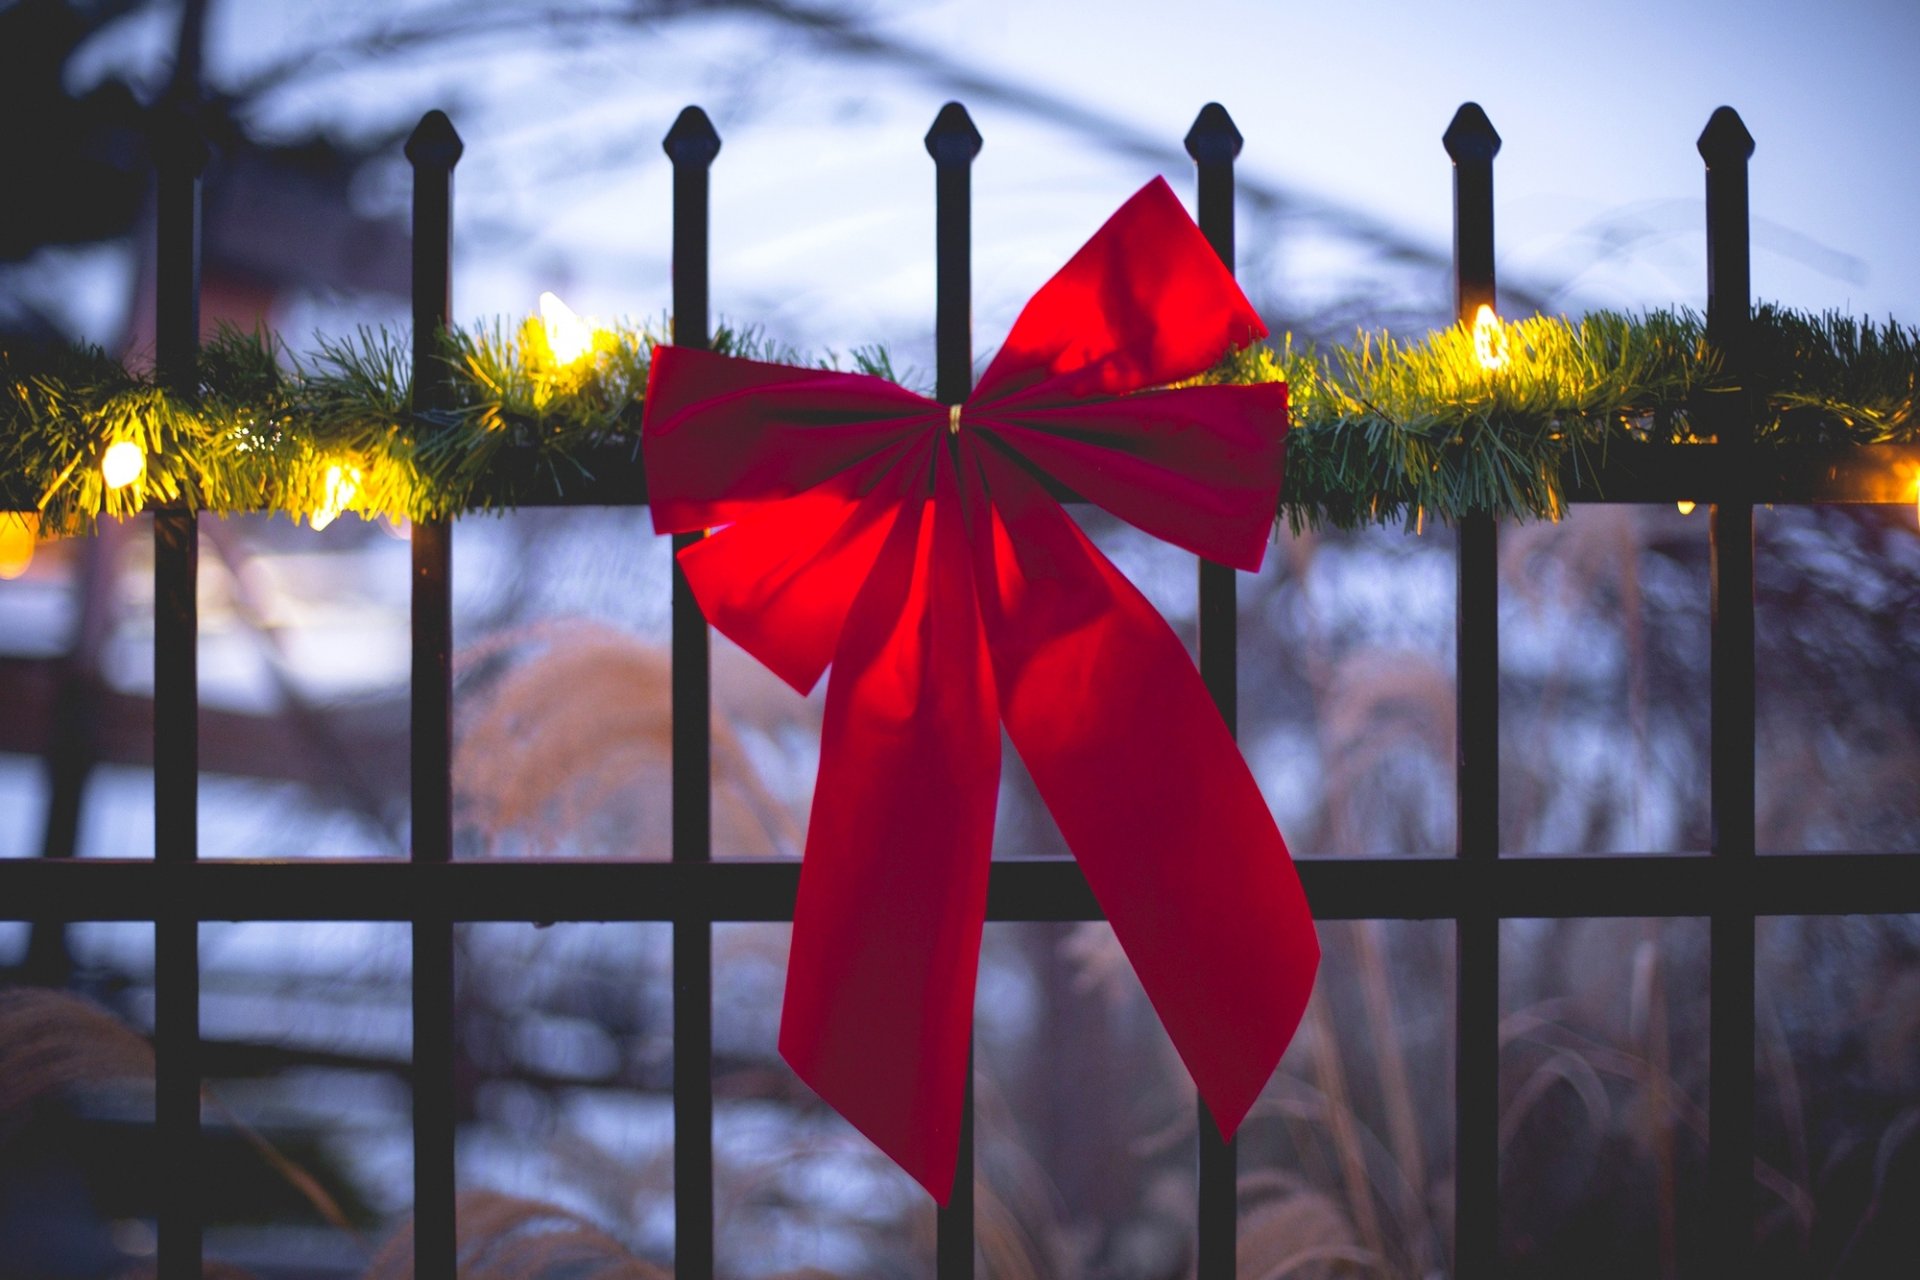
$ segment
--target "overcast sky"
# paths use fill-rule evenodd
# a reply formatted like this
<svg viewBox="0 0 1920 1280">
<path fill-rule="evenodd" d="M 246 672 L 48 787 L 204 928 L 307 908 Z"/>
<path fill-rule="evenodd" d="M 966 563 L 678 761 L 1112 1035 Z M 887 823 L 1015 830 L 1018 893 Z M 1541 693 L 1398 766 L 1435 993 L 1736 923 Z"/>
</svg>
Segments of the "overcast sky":
<svg viewBox="0 0 1920 1280">
<path fill-rule="evenodd" d="M 667 305 L 668 172 L 657 142 L 683 102 L 706 104 L 725 140 L 713 173 L 715 310 L 812 347 L 886 340 L 922 366 L 931 360 L 932 168 L 919 139 L 944 99 L 965 98 L 987 142 L 975 168 L 976 350 L 989 351 L 1027 295 L 1133 190 L 1160 171 L 1192 199 L 1179 142 L 1200 104 L 1223 101 L 1246 136 L 1242 180 L 1282 194 L 1297 217 L 1261 219 L 1242 206 L 1242 278 L 1279 323 L 1370 288 L 1444 310 L 1450 211 L 1449 166 L 1437 139 L 1462 100 L 1480 101 L 1506 141 L 1495 170 L 1500 278 L 1561 310 L 1704 303 L 1703 174 L 1694 139 L 1716 105 L 1735 105 L 1759 143 L 1752 164 L 1756 296 L 1807 308 L 1839 308 L 1920 323 L 1919 171 L 1912 125 L 1920 118 L 1920 5 L 1908 0 L 1831 0 L 1827 3 L 1619 0 L 1611 5 L 1191 2 L 997 0 L 920 4 L 873 0 L 849 10 L 889 47 L 886 57 L 854 56 L 787 23 L 725 11 L 634 26 L 628 5 L 214 0 L 207 69 L 215 89 L 247 85 L 275 64 L 293 69 L 251 100 L 247 117 L 267 135 L 373 134 L 445 105 L 469 144 L 457 177 L 456 311 L 463 317 L 522 312 L 549 286 L 593 314 L 657 315 Z M 172 34 L 158 19 L 109 34 L 75 69 L 81 79 L 114 67 L 154 79 L 169 59 Z M 508 16 L 491 35 L 360 55 L 343 44 L 406 30 L 435 14 Z M 290 331 L 385 316 L 350 300 L 284 316 Z M 397 160 L 357 194 L 368 209 L 404 208 L 406 170 Z M 971 78 L 1006 92 L 954 92 Z M 1414 254 L 1383 259 L 1382 243 Z"/>
</svg>

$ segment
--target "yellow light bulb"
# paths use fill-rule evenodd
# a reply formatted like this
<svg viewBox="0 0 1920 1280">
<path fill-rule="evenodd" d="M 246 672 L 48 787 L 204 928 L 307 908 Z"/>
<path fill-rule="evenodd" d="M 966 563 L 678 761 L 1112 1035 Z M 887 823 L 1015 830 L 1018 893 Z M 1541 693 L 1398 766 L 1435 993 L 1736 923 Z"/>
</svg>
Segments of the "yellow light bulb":
<svg viewBox="0 0 1920 1280">
<path fill-rule="evenodd" d="M 316 531 L 322 530 L 338 518 L 357 496 L 362 475 L 358 468 L 331 463 L 327 469 L 325 477 L 325 492 L 322 505 L 310 515 L 310 527 Z"/>
<path fill-rule="evenodd" d="M 122 440 L 111 444 L 103 455 L 101 465 L 103 479 L 109 489 L 119 489 L 128 486 L 141 478 L 146 468 L 146 458 L 143 448 L 134 442 Z"/>
<path fill-rule="evenodd" d="M 563 366 L 570 365 L 590 355 L 593 348 L 593 328 L 555 294 L 548 290 L 539 296 L 539 306 L 547 343 L 556 364 Z"/>
<path fill-rule="evenodd" d="M 1473 329 L 1475 355 L 1479 363 L 1488 370 L 1497 370 L 1509 364 L 1508 344 L 1504 325 L 1490 305 L 1481 304 L 1476 313 Z"/>
<path fill-rule="evenodd" d="M 33 560 L 36 548 L 40 519 L 39 512 L 0 512 L 0 580 L 14 580 L 24 575 Z"/>
<path fill-rule="evenodd" d="M 1681 500 L 1676 503 L 1677 509 L 1682 516 L 1687 516 L 1692 514 L 1696 508 L 1696 503 L 1691 500 Z"/>
</svg>

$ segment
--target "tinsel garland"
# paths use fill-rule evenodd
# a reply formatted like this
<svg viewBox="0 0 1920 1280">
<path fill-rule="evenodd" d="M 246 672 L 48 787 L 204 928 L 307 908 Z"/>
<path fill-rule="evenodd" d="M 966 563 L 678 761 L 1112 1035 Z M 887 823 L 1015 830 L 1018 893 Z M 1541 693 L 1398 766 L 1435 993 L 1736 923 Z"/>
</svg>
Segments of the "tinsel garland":
<svg viewBox="0 0 1920 1280">
<path fill-rule="evenodd" d="M 445 336 L 453 408 L 425 416 L 410 411 L 410 343 L 403 333 L 369 329 L 296 358 L 272 335 L 225 330 L 202 349 L 198 397 L 175 395 L 95 348 L 0 349 L 0 510 L 37 512 L 42 533 L 70 532 L 159 503 L 185 502 L 218 513 L 262 510 L 325 520 L 344 511 L 425 519 L 509 508 L 582 475 L 610 443 L 636 445 L 650 353 L 664 329 L 630 323 L 592 330 L 590 347 L 568 359 L 556 354 L 541 320 L 456 330 Z M 1601 313 L 1574 320 L 1542 316 L 1496 327 L 1453 326 L 1414 344 L 1363 332 L 1353 345 L 1322 353 L 1286 341 L 1234 353 L 1205 380 L 1243 383 L 1283 378 L 1291 385 L 1292 423 L 1281 511 L 1295 528 L 1451 519 L 1477 509 L 1512 518 L 1558 518 L 1569 481 L 1589 474 L 1611 446 L 1682 445 L 1704 439 L 1709 398 L 1741 392 L 1706 342 L 1704 318 L 1687 310 Z M 1875 444 L 1919 441 L 1920 329 L 1761 306 L 1754 317 L 1751 395 L 1759 444 Z M 100 465 L 107 448 L 125 440 L 145 451 L 145 472 L 124 487 L 109 488 Z M 716 348 L 756 358 L 797 359 L 754 333 L 721 328 Z M 894 377 L 885 349 L 873 347 L 817 362 Z M 521 457 L 509 476 L 494 465 L 510 446 Z"/>
</svg>

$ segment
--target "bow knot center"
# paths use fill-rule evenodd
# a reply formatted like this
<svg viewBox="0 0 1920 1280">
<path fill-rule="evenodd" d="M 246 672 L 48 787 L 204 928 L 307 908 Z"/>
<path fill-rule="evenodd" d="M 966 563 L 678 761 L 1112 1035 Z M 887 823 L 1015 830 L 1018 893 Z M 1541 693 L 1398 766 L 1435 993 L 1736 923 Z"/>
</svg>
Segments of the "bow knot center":
<svg viewBox="0 0 1920 1280">
<path fill-rule="evenodd" d="M 960 430 L 962 408 L 960 404 L 949 405 L 948 429 L 950 435 L 957 436 Z"/>
</svg>

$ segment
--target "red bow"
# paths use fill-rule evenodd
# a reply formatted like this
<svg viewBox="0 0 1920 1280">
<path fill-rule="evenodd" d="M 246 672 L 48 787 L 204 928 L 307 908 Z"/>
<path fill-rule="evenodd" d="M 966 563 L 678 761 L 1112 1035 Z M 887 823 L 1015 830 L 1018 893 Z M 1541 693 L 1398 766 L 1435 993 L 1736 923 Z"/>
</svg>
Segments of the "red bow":
<svg viewBox="0 0 1920 1280">
<path fill-rule="evenodd" d="M 1042 473 L 1153 535 L 1244 570 L 1260 566 L 1282 478 L 1286 385 L 1162 387 L 1210 368 L 1228 348 L 1266 335 L 1264 327 L 1163 179 L 1130 199 L 1029 303 L 973 393 L 957 411 L 872 376 L 788 367 L 663 346 L 654 353 L 642 430 L 655 527 L 662 532 L 729 526 L 678 557 L 708 621 L 805 694 L 832 663 L 816 787 L 795 914 L 779 1052 L 804 1080 L 945 1204 L 955 1171 L 1000 765 L 1000 724 L 1005 726 L 1223 1133 L 1235 1131 L 1289 1043 L 1310 993 L 1320 954 L 1308 907 L 1280 833 L 1179 638 L 1045 490 Z"/>
</svg>

